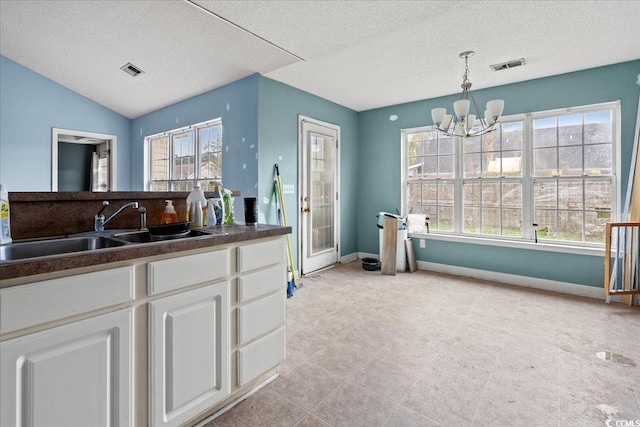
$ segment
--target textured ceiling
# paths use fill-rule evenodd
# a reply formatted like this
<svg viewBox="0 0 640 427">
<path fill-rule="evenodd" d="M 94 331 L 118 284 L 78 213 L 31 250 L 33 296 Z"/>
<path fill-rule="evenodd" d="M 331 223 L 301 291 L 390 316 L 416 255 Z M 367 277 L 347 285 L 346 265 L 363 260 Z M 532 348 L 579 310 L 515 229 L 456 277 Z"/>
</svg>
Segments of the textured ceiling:
<svg viewBox="0 0 640 427">
<path fill-rule="evenodd" d="M 183 0 L 137 1 L 0 1 L 0 53 L 126 116 L 135 117 L 257 72 L 358 111 L 459 92 L 464 63 L 457 55 L 464 50 L 476 50 L 470 61 L 470 77 L 475 89 L 521 81 L 640 58 L 640 1 L 215 1 L 192 0 L 214 16 Z M 493 73 L 489 65 L 523 57 L 528 61 L 524 67 Z M 146 73 L 134 79 L 118 69 L 128 61 L 143 69 Z"/>
</svg>

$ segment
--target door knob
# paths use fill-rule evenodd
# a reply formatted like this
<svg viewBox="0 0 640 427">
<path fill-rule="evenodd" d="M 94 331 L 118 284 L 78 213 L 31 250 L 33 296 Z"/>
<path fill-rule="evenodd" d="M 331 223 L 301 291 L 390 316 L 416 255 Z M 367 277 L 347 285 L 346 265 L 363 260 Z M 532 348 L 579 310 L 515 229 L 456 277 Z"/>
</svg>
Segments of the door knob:
<svg viewBox="0 0 640 427">
<path fill-rule="evenodd" d="M 303 212 L 309 212 L 312 210 L 308 207 L 305 207 L 303 210 Z"/>
</svg>

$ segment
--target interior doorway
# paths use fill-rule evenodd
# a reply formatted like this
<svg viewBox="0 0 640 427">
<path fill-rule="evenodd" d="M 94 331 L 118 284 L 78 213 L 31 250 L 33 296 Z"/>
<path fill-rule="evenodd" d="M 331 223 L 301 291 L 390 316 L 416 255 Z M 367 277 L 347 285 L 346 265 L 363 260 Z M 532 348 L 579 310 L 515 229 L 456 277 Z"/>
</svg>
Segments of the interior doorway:
<svg viewBox="0 0 640 427">
<path fill-rule="evenodd" d="M 113 191 L 117 190 L 116 161 L 117 137 L 113 135 L 56 128 L 52 128 L 52 191 Z"/>
<path fill-rule="evenodd" d="M 299 228 L 300 244 L 300 269 L 302 275 L 334 265 L 339 259 L 339 208 L 340 204 L 339 191 L 339 158 L 340 126 L 324 122 L 299 115 L 299 141 L 301 157 L 299 164 L 300 190 Z"/>
</svg>

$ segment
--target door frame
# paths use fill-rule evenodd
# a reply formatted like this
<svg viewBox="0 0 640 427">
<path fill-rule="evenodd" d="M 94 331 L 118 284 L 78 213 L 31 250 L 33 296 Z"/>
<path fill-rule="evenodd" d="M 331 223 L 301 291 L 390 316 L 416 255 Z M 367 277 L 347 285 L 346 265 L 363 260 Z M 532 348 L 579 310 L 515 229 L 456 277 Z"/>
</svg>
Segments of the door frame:
<svg viewBox="0 0 640 427">
<path fill-rule="evenodd" d="M 342 248 L 340 242 L 340 222 L 341 192 L 340 179 L 341 175 L 340 170 L 341 127 L 335 124 L 323 121 L 302 115 L 298 115 L 298 179 L 297 210 L 298 254 L 297 258 L 299 269 L 299 276 L 305 274 L 303 267 L 302 247 L 303 243 L 302 239 L 303 233 L 303 199 L 302 195 L 304 186 L 303 177 L 304 162 L 303 155 L 304 146 L 303 137 L 303 122 L 307 122 L 332 129 L 336 132 L 335 165 L 335 187 L 337 194 L 337 198 L 334 211 L 334 241 L 337 246 L 336 255 L 336 262 L 340 262 Z"/>
<path fill-rule="evenodd" d="M 52 128 L 52 144 L 51 157 L 52 161 L 51 174 L 51 191 L 54 192 L 58 191 L 58 142 L 64 142 L 91 145 L 99 145 L 105 142 L 108 144 L 109 158 L 109 187 L 108 191 L 117 191 L 117 136 L 115 135 L 58 128 Z M 60 141 L 63 134 L 72 138 L 65 141 Z M 74 141 L 73 138 L 79 138 Z"/>
</svg>

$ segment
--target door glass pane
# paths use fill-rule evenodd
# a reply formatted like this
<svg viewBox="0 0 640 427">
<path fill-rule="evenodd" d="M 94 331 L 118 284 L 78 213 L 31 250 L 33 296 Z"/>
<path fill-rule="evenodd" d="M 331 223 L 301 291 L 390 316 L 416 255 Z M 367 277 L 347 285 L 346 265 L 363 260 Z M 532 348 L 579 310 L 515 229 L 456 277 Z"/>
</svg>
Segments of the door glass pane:
<svg viewBox="0 0 640 427">
<path fill-rule="evenodd" d="M 310 206 L 311 212 L 310 229 L 311 229 L 308 252 L 312 255 L 334 248 L 334 215 L 335 195 L 333 147 L 336 141 L 325 136 L 311 134 L 309 171 L 310 183 Z"/>
</svg>

